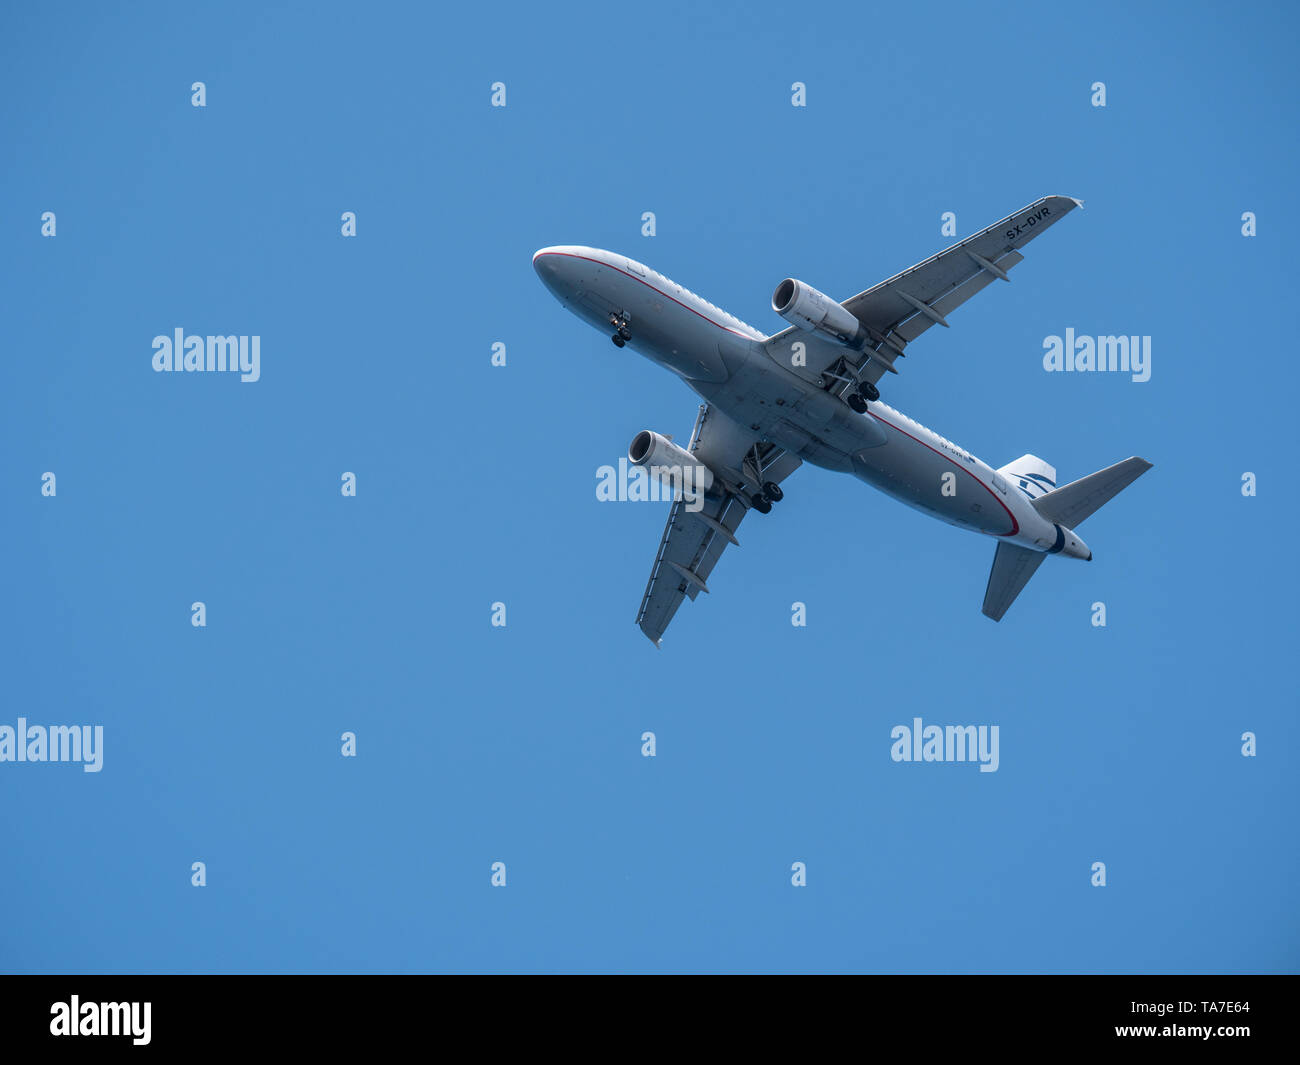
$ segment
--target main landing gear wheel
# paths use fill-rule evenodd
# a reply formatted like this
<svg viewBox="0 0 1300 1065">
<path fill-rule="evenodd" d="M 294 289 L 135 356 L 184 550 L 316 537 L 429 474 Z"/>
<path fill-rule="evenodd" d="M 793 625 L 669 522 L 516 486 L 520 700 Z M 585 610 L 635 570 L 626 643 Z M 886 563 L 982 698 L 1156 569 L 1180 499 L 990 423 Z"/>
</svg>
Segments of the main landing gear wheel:
<svg viewBox="0 0 1300 1065">
<path fill-rule="evenodd" d="M 860 396 L 857 392 L 852 392 L 847 395 L 846 400 L 848 404 L 856 413 L 863 414 L 867 413 L 867 401 Z"/>
<path fill-rule="evenodd" d="M 873 384 L 869 382 L 861 382 L 858 386 L 858 393 L 864 400 L 872 402 L 878 401 L 880 397 L 879 389 Z"/>
<path fill-rule="evenodd" d="M 770 513 L 772 506 L 771 501 L 766 498 L 763 494 L 759 493 L 752 496 L 751 501 L 753 508 L 764 515 Z"/>
<path fill-rule="evenodd" d="M 783 498 L 783 491 L 775 482 L 766 482 L 763 486 L 763 495 L 771 502 L 780 502 Z"/>
</svg>

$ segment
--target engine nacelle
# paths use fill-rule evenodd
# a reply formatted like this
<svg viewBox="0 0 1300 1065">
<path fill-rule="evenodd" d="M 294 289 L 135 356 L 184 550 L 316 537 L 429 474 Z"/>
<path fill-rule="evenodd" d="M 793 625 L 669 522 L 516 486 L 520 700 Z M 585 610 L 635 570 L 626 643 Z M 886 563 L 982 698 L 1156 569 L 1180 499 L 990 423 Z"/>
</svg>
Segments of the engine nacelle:
<svg viewBox="0 0 1300 1065">
<path fill-rule="evenodd" d="M 687 495 L 707 493 L 713 485 L 714 479 L 712 472 L 693 455 L 660 434 L 648 430 L 638 433 L 629 446 L 628 457 L 632 464 L 648 468 L 651 475 L 667 486 L 679 489 Z"/>
<path fill-rule="evenodd" d="M 855 316 L 834 300 L 810 286 L 793 278 L 787 278 L 778 285 L 773 295 L 772 308 L 784 319 L 801 329 L 821 335 L 843 346 L 860 351 L 866 346 L 869 337 L 862 325 Z"/>
</svg>

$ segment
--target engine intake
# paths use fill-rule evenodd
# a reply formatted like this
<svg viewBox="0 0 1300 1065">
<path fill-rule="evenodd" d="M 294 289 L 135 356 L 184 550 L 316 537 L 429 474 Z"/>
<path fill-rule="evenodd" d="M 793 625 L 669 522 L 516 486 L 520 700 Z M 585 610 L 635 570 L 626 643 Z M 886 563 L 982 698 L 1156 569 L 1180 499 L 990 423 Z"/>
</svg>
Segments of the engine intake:
<svg viewBox="0 0 1300 1065">
<path fill-rule="evenodd" d="M 821 335 L 842 346 L 861 351 L 867 344 L 869 337 L 859 320 L 839 303 L 803 282 L 788 277 L 778 285 L 772 297 L 772 308 L 783 318 L 800 329 Z"/>
<path fill-rule="evenodd" d="M 646 467 L 652 476 L 664 484 L 689 494 L 706 493 L 711 489 L 715 478 L 712 472 L 693 455 L 658 433 L 647 430 L 637 434 L 629 446 L 628 457 L 633 465 Z"/>
</svg>

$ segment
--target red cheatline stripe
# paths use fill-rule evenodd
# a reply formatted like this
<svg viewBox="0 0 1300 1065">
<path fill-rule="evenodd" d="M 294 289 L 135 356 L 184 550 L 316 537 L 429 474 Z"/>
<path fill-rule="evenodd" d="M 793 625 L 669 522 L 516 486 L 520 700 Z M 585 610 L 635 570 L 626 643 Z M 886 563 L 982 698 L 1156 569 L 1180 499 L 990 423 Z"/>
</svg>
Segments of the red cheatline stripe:
<svg viewBox="0 0 1300 1065">
<path fill-rule="evenodd" d="M 756 339 L 751 336 L 730 328 L 717 322 L 659 289 L 644 279 L 610 264 L 584 256 L 560 252 L 546 252 L 544 255 L 568 257 L 590 262 L 602 267 L 608 268 L 644 285 L 658 294 L 682 307 L 718 328 L 748 340 Z M 543 256 L 537 255 L 535 259 Z"/>
</svg>

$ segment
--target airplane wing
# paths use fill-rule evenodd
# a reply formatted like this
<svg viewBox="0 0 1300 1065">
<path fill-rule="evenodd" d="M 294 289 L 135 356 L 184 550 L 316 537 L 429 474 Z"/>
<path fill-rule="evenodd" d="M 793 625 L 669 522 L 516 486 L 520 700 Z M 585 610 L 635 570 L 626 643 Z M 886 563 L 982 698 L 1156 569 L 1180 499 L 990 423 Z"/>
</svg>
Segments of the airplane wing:
<svg viewBox="0 0 1300 1065">
<path fill-rule="evenodd" d="M 701 591 L 708 592 L 707 580 L 727 544 L 739 544 L 734 534 L 749 509 L 746 499 L 766 482 L 779 483 L 799 466 L 802 460 L 771 443 L 760 442 L 757 436 L 706 404 L 701 407 L 688 449 L 724 483 L 725 490 L 693 501 L 700 509 L 692 511 L 684 498 L 673 503 L 636 620 L 643 633 L 657 645 L 685 597 L 694 600 Z"/>
<path fill-rule="evenodd" d="M 861 322 L 871 339 L 866 353 L 857 353 L 794 326 L 770 338 L 765 345 L 770 356 L 810 380 L 829 381 L 833 390 L 842 391 L 858 379 L 875 383 L 887 372 L 898 372 L 893 362 L 905 353 L 908 344 L 934 325 L 948 326 L 947 315 L 995 280 L 1009 280 L 1008 271 L 1024 259 L 1019 249 L 1082 203 L 1069 197 L 1048 196 L 1033 203 L 976 234 L 845 301 L 843 305 Z M 792 364 L 792 343 L 804 343 L 804 366 Z"/>
</svg>

